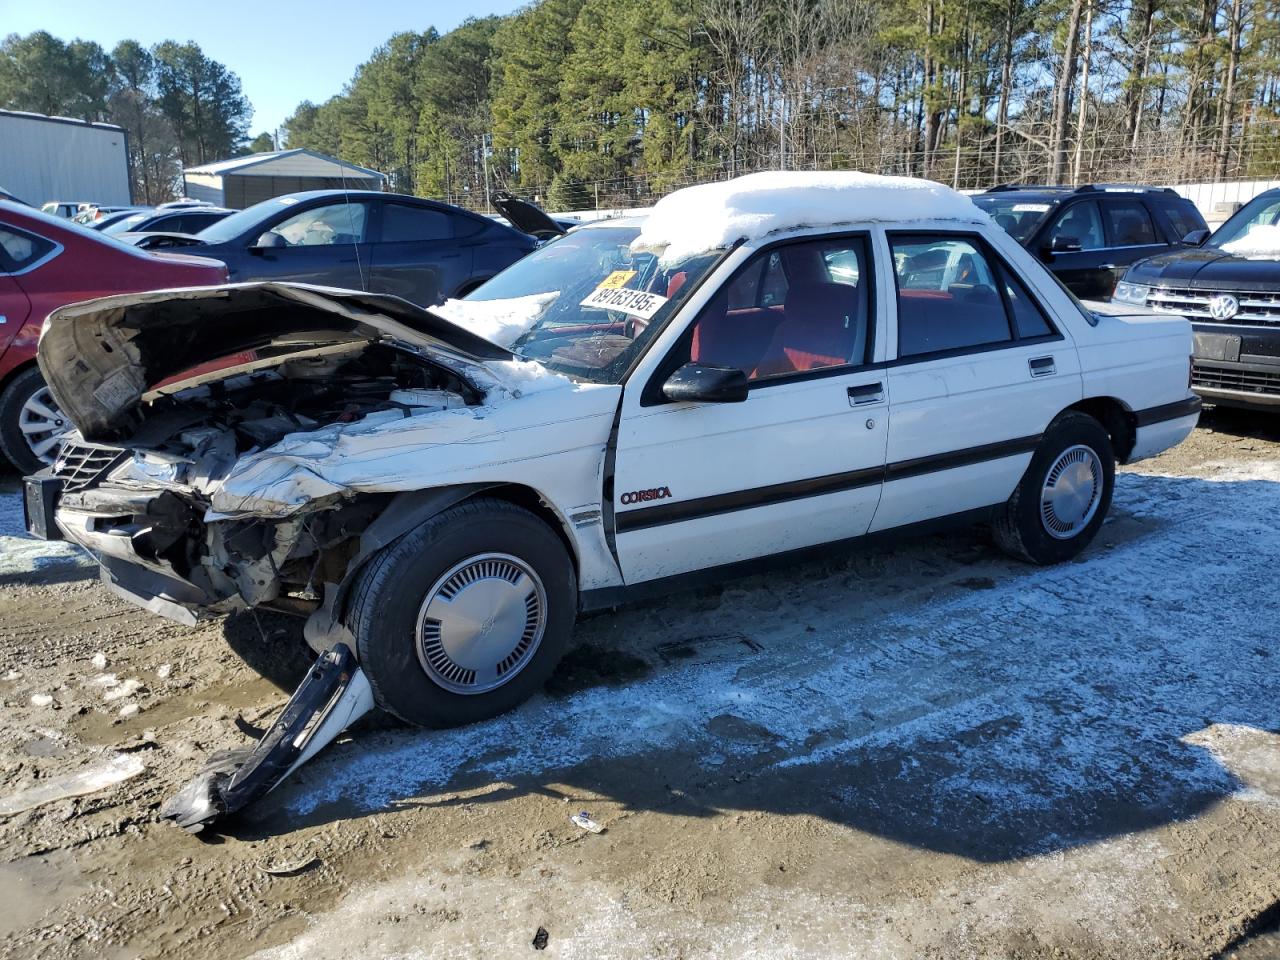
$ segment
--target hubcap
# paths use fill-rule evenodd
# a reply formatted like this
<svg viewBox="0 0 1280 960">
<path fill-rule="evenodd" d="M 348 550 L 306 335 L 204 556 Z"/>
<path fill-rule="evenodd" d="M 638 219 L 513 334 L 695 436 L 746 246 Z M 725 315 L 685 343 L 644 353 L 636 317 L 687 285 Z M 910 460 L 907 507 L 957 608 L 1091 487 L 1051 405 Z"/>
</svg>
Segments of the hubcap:
<svg viewBox="0 0 1280 960">
<path fill-rule="evenodd" d="M 424 671 L 439 686 L 456 694 L 480 694 L 497 688 L 513 679 L 531 660 L 544 634 L 546 619 L 546 595 L 540 578 L 526 563 L 510 555 L 491 553 L 468 558 L 447 571 L 427 592 L 417 618 L 416 645 L 418 659 Z"/>
<path fill-rule="evenodd" d="M 1094 518 L 1101 500 L 1104 481 L 1104 473 L 1100 458 L 1089 446 L 1075 445 L 1062 452 L 1049 469 L 1041 493 L 1041 517 L 1044 528 L 1049 535 L 1057 539 L 1069 539 L 1080 533 Z"/>
<path fill-rule="evenodd" d="M 33 454 L 44 464 L 52 464 L 63 437 L 70 430 L 65 417 L 59 409 L 47 387 L 41 387 L 23 405 L 19 412 L 18 426 Z"/>
</svg>

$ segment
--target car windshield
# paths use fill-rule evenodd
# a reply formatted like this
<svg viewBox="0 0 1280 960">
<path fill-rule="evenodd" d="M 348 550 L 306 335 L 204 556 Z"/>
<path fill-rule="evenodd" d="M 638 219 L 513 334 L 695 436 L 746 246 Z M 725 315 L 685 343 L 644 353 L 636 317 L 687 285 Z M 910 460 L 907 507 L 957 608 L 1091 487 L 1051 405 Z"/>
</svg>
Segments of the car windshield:
<svg viewBox="0 0 1280 960">
<path fill-rule="evenodd" d="M 1280 194 L 1267 193 L 1256 197 L 1233 215 L 1213 234 L 1206 246 L 1220 249 L 1224 244 L 1242 239 L 1255 229 L 1261 227 L 1269 227 L 1280 224 Z"/>
<path fill-rule="evenodd" d="M 1053 208 L 1054 204 L 1045 200 L 1005 195 L 981 195 L 972 197 L 974 203 L 989 214 L 999 226 L 1021 243 L 1025 243 Z"/>
<path fill-rule="evenodd" d="M 577 379 L 600 383 L 619 383 L 634 359 L 725 252 L 719 249 L 675 263 L 661 262 L 660 251 L 635 252 L 631 245 L 639 233 L 639 226 L 622 225 L 583 228 L 550 242 L 478 288 L 463 301 L 452 301 L 438 310 L 443 316 L 529 359 Z"/>
</svg>

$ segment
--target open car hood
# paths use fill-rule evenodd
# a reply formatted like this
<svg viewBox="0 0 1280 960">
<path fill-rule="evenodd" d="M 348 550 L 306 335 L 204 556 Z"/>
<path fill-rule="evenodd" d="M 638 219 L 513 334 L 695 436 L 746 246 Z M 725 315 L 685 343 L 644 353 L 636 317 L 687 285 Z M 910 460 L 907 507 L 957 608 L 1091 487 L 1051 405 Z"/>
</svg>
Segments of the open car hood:
<svg viewBox="0 0 1280 960">
<path fill-rule="evenodd" d="M 547 239 L 565 234 L 566 230 L 553 220 L 546 213 L 536 206 L 506 193 L 498 193 L 492 200 L 494 206 L 515 228 L 539 239 Z"/>
<path fill-rule="evenodd" d="M 209 381 L 276 364 L 289 357 L 378 340 L 395 342 L 463 371 L 484 361 L 513 359 L 511 352 L 399 297 L 293 283 L 259 282 L 119 295 L 64 306 L 48 316 L 41 337 L 37 361 L 57 403 L 87 440 L 109 440 L 130 424 L 130 415 L 152 390 L 183 373 Z"/>
</svg>

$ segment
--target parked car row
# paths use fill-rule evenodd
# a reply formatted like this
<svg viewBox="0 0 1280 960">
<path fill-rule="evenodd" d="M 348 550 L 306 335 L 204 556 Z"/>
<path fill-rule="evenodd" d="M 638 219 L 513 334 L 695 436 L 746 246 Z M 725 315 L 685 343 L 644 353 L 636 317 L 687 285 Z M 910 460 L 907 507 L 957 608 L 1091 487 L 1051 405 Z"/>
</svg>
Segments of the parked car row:
<svg viewBox="0 0 1280 960">
<path fill-rule="evenodd" d="M 71 221 L 72 204 L 53 204 L 58 214 L 0 201 L 0 453 L 26 474 L 51 462 L 67 425 L 36 365 L 36 348 L 43 319 L 56 307 L 117 293 L 257 280 L 291 280 L 398 296 L 424 307 L 466 294 L 538 246 L 535 236 L 463 209 L 416 198 L 383 193 L 333 190 L 300 193 L 271 199 L 237 213 L 190 201 L 164 205 L 152 211 L 116 211 L 116 222 L 99 231 Z"/>
</svg>

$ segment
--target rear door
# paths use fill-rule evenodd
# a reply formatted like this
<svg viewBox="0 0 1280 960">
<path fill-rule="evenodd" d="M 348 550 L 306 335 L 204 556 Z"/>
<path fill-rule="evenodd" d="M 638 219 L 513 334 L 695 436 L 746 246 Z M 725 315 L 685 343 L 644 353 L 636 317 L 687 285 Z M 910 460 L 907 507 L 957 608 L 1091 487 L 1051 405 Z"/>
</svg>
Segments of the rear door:
<svg viewBox="0 0 1280 960">
<path fill-rule="evenodd" d="M 1101 212 L 1098 203 L 1091 199 L 1072 202 L 1060 210 L 1044 235 L 1046 245 L 1039 253 L 1042 260 L 1078 297 L 1095 299 L 1109 297 L 1115 285 Z M 1054 251 L 1050 248 L 1056 238 L 1061 242 L 1074 241 L 1080 245 L 1078 250 Z"/>
<path fill-rule="evenodd" d="M 236 281 L 259 280 L 290 280 L 358 290 L 369 290 L 371 202 L 339 200 L 310 207 L 287 216 L 257 238 L 251 239 L 246 256 L 240 258 L 235 277 Z"/>
<path fill-rule="evenodd" d="M 891 406 L 885 485 L 871 530 L 883 530 L 1004 502 L 1018 483 L 1045 428 L 1055 415 L 1083 396 L 1076 348 L 1051 322 L 1048 314 L 985 239 L 975 234 L 933 231 L 925 233 L 888 233 L 896 282 L 897 357 L 886 371 Z"/>
<path fill-rule="evenodd" d="M 776 244 L 753 255 L 700 312 L 647 383 L 628 382 L 621 413 L 612 493 L 617 553 L 626 582 L 648 581 L 865 534 L 879 498 L 887 432 L 886 372 L 870 363 L 882 312 L 881 298 L 874 296 L 875 270 L 869 235 L 854 233 Z M 738 403 L 669 402 L 661 394 L 661 382 L 678 366 L 691 360 L 705 365 L 740 368 L 750 376 L 749 397 Z"/>
<path fill-rule="evenodd" d="M 1108 196 L 1100 200 L 1110 255 L 1103 264 L 1110 271 L 1111 279 L 1105 297 L 1109 299 L 1114 287 L 1130 265 L 1140 259 L 1167 252 L 1170 248 L 1170 241 L 1157 226 L 1145 204 L 1138 197 Z"/>
<path fill-rule="evenodd" d="M 466 282 L 472 271 L 473 249 L 460 241 L 457 221 L 461 219 L 445 209 L 388 200 L 381 202 L 379 231 L 372 256 L 371 291 L 394 294 L 422 306 L 437 304 L 454 295 Z"/>
</svg>

